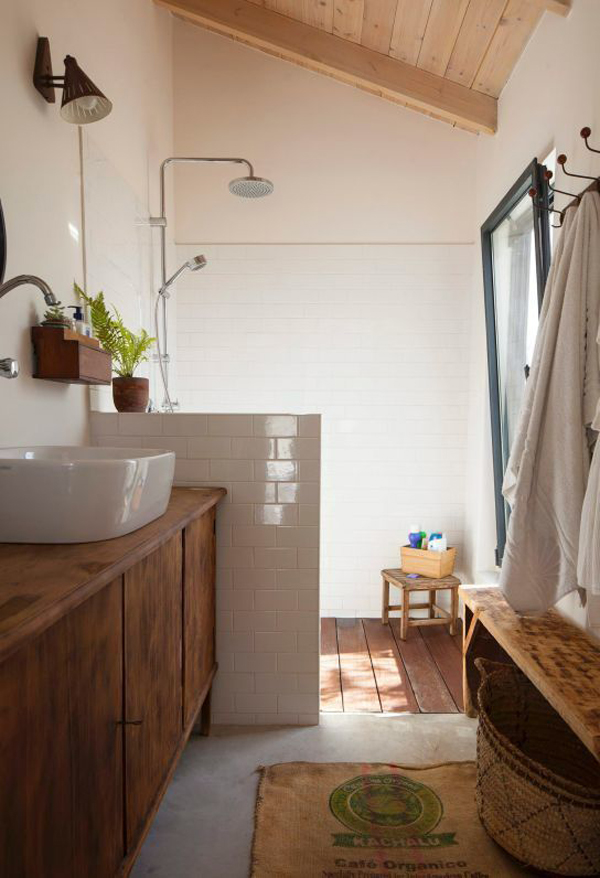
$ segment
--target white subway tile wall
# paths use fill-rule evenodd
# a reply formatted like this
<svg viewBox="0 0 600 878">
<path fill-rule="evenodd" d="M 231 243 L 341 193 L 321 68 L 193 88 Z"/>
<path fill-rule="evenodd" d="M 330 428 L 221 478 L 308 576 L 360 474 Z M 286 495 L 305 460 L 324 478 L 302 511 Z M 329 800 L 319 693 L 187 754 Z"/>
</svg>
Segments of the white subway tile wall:
<svg viewBox="0 0 600 878">
<path fill-rule="evenodd" d="M 319 700 L 319 483 L 312 468 L 302 482 L 302 463 L 318 464 L 320 441 L 320 417 L 315 415 L 125 414 L 91 413 L 92 443 L 105 446 L 170 448 L 177 454 L 175 483 L 183 486 L 220 485 L 229 491 L 217 511 L 217 658 L 219 666 L 213 693 L 214 722 L 244 724 L 309 724 L 318 722 Z M 292 475 L 301 481 L 279 481 Z M 278 497 L 280 485 L 287 489 Z"/>
<path fill-rule="evenodd" d="M 321 615 L 377 616 L 380 611 L 380 568 L 399 565 L 399 548 L 413 523 L 427 530 L 443 530 L 458 548 L 459 567 L 464 534 L 467 440 L 469 309 L 473 244 L 305 245 L 218 245 L 202 247 L 209 261 L 205 271 L 181 276 L 177 291 L 177 381 L 175 392 L 185 410 L 321 412 L 322 418 L 322 492 Z M 254 423 L 254 435 L 277 439 L 276 452 L 270 444 L 260 466 L 264 479 L 273 479 L 267 500 L 260 501 L 260 488 L 250 485 L 246 503 L 298 504 L 298 519 L 285 524 L 311 527 L 316 501 L 311 480 L 320 478 L 310 418 L 304 419 L 296 436 L 293 417 Z M 298 549 L 299 564 L 310 559 L 311 546 L 294 541 L 291 533 L 274 547 L 263 546 L 257 562 L 287 567 L 288 546 Z M 198 251 L 198 245 L 178 245 L 178 264 Z M 264 514 L 277 517 L 275 506 L 265 513 L 256 506 L 254 525 L 268 524 Z M 244 483 L 238 482 L 236 502 L 244 495 Z"/>
<path fill-rule="evenodd" d="M 117 307 L 127 326 L 136 331 L 142 326 L 150 330 L 153 299 L 153 231 L 147 221 L 149 211 L 147 203 L 141 203 L 128 182 L 101 149 L 93 134 L 84 128 L 82 132 L 82 150 L 81 159 L 83 194 L 85 206 L 85 277 L 77 279 L 86 285 L 88 294 L 95 295 L 102 289 L 108 303 Z M 89 389 L 92 408 L 99 411 L 114 411 L 110 386 L 92 385 Z M 151 396 L 156 396 L 157 368 L 149 363 L 142 363 L 138 370 L 138 375 L 150 377 Z M 77 302 L 77 296 L 67 297 L 67 302 Z"/>
</svg>

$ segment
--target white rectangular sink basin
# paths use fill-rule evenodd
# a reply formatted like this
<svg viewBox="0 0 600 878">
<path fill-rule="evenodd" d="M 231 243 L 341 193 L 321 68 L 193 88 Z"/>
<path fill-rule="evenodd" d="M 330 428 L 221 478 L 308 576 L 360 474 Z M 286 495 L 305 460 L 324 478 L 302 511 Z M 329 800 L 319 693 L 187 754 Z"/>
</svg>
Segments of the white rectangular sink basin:
<svg viewBox="0 0 600 878">
<path fill-rule="evenodd" d="M 175 455 L 171 452 L 152 449 L 104 448 L 59 446 L 0 448 L 0 542 L 27 543 L 75 543 L 105 540 L 124 535 L 149 523 L 165 512 L 169 499 L 174 475 Z"/>
</svg>

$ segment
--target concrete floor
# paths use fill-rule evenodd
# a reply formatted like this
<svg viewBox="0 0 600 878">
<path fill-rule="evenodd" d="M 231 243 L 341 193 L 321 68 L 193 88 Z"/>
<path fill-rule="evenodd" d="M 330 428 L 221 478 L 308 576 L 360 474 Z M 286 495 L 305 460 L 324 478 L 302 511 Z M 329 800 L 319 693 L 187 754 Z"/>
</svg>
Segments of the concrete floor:
<svg viewBox="0 0 600 878">
<path fill-rule="evenodd" d="M 132 873 L 133 878 L 248 878 L 258 766 L 291 761 L 336 762 L 392 762 L 414 765 L 475 758 L 475 722 L 462 715 L 404 715 L 400 716 L 332 714 L 322 714 L 319 727 L 215 727 L 210 738 L 193 737 L 189 742 Z"/>
</svg>

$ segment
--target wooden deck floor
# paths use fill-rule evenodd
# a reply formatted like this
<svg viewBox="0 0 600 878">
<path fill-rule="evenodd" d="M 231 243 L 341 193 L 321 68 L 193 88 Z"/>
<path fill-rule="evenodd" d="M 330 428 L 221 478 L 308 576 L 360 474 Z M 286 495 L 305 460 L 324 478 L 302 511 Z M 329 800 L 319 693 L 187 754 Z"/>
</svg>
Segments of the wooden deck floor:
<svg viewBox="0 0 600 878">
<path fill-rule="evenodd" d="M 398 619 L 390 620 L 390 625 L 383 625 L 379 619 L 345 619 L 323 618 L 321 622 L 321 710 L 326 712 L 423 713 L 457 713 L 463 710 L 462 690 L 461 639 L 459 635 L 451 636 L 446 627 L 409 627 L 407 641 L 400 640 Z"/>
</svg>

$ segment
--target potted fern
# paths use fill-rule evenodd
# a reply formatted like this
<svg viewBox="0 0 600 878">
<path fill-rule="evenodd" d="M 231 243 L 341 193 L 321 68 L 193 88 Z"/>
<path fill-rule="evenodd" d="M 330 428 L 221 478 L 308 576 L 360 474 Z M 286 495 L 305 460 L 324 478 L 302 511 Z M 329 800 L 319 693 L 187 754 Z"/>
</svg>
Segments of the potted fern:
<svg viewBox="0 0 600 878">
<path fill-rule="evenodd" d="M 118 412 L 147 412 L 149 400 L 149 379 L 135 376 L 135 372 L 141 363 L 148 361 L 148 353 L 155 340 L 143 328 L 138 336 L 126 327 L 118 310 L 112 305 L 110 311 L 106 305 L 103 292 L 99 292 L 96 296 L 88 296 L 75 282 L 74 287 L 76 293 L 88 307 L 94 336 L 99 340 L 105 350 L 112 355 L 113 370 L 116 374 L 112 381 L 113 401 Z"/>
</svg>

